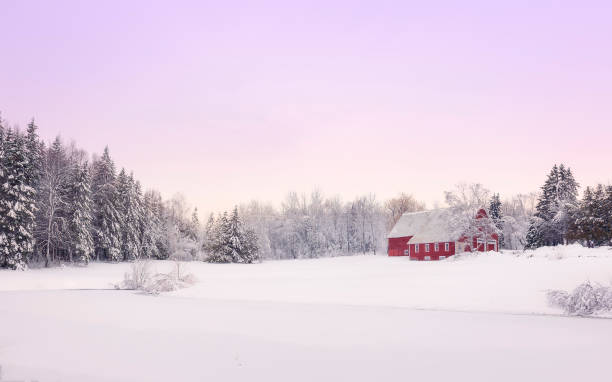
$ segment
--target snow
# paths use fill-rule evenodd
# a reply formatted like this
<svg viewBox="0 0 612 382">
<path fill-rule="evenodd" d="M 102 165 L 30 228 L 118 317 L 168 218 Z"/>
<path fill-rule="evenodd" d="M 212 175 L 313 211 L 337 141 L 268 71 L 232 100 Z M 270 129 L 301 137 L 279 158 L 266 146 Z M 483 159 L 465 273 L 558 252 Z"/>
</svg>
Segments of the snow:
<svg viewBox="0 0 612 382">
<path fill-rule="evenodd" d="M 445 242 L 455 241 L 458 238 L 452 236 L 453 230 L 450 226 L 449 209 L 436 209 L 427 211 L 404 213 L 400 218 L 389 234 L 388 238 L 396 238 L 400 237 L 413 236 L 410 240 L 411 243 L 422 243 Z"/>
<path fill-rule="evenodd" d="M 383 380 L 400 381 L 415 378 L 432 382 L 447 379 L 479 381 L 554 380 L 603 380 L 609 372 L 604 360 L 612 356 L 612 320 L 601 318 L 574 318 L 561 316 L 559 311 L 547 306 L 545 293 L 549 288 L 570 290 L 586 280 L 607 285 L 612 281 L 612 250 L 608 248 L 588 249 L 570 246 L 524 253 L 464 255 L 438 262 L 414 262 L 402 257 L 362 256 L 240 264 L 185 263 L 183 271 L 193 272 L 200 281 L 193 287 L 153 297 L 136 292 L 112 290 L 109 285 L 120 281 L 130 264 L 93 263 L 87 268 L 69 267 L 21 272 L 0 271 L 0 357 L 4 380 L 73 381 L 202 381 L 243 381 Z M 167 272 L 175 265 L 171 262 L 153 262 L 154 271 Z"/>
</svg>

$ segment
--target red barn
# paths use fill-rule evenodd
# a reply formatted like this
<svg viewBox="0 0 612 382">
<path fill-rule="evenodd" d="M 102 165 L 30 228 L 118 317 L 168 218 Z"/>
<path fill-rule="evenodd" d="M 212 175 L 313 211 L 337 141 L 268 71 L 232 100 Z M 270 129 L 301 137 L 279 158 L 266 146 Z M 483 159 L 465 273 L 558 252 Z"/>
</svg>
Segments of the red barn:
<svg viewBox="0 0 612 382">
<path fill-rule="evenodd" d="M 441 260 L 460 252 L 469 252 L 473 247 L 480 251 L 498 251 L 498 235 L 493 233 L 484 238 L 453 237 L 452 230 L 449 224 L 449 210 L 445 209 L 433 210 L 403 214 L 393 228 L 388 237 L 388 256 L 409 256 L 411 260 Z M 475 219 L 488 218 L 484 209 L 480 209 Z"/>
</svg>

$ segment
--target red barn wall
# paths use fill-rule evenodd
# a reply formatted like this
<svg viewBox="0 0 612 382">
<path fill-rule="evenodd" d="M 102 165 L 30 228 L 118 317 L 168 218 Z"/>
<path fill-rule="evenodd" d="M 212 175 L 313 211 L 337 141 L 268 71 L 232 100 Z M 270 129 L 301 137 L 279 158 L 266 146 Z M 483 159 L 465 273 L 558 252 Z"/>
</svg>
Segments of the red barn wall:
<svg viewBox="0 0 612 382">
<path fill-rule="evenodd" d="M 405 236 L 407 237 L 391 238 L 388 239 L 388 256 L 405 256 L 404 251 L 408 249 L 408 242 L 413 236 Z"/>
</svg>

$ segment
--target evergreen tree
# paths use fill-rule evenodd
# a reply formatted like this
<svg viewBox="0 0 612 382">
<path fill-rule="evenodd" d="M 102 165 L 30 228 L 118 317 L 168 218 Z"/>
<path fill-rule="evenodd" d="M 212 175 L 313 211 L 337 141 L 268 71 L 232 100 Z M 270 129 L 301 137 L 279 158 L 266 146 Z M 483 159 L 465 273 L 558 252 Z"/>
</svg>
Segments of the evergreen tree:
<svg viewBox="0 0 612 382">
<path fill-rule="evenodd" d="M 230 263 L 234 260 L 229 246 L 230 238 L 230 231 L 229 222 L 226 211 L 218 217 L 215 223 L 212 240 L 210 240 L 210 251 L 207 260 L 214 263 Z"/>
<path fill-rule="evenodd" d="M 68 207 L 67 222 L 69 230 L 70 244 L 70 253 L 75 256 L 78 260 L 85 263 L 89 262 L 94 251 L 94 246 L 92 234 L 93 228 L 92 224 L 93 218 L 93 205 L 91 191 L 91 181 L 87 161 L 82 165 L 74 164 L 68 194 Z"/>
<path fill-rule="evenodd" d="M 607 224 L 607 214 L 605 210 L 606 200 L 606 193 L 604 187 L 600 183 L 593 192 L 590 187 L 587 187 L 580 203 L 573 213 L 572 220 L 569 231 L 569 236 L 572 240 L 576 240 L 584 243 L 588 248 L 605 244 L 609 239 L 609 230 Z"/>
<path fill-rule="evenodd" d="M 38 187 L 38 183 L 41 176 L 42 166 L 42 162 L 44 147 L 38 136 L 37 130 L 38 130 L 33 118 L 27 128 L 26 141 L 28 164 L 26 172 L 26 180 L 31 187 L 35 189 Z"/>
<path fill-rule="evenodd" d="M 571 222 L 571 213 L 576 208 L 577 202 L 578 183 L 576 182 L 570 169 L 561 164 L 560 166 L 554 165 L 545 182 L 542 188 L 542 193 L 539 198 L 537 203 L 535 216 L 539 219 L 533 221 L 539 225 L 536 227 L 530 227 L 531 235 L 531 240 L 537 237 L 538 242 L 531 242 L 528 240 L 529 247 L 533 248 L 548 245 L 555 245 L 562 244 L 566 241 L 568 229 Z M 537 231 L 538 235 L 532 235 Z"/>
<path fill-rule="evenodd" d="M 9 128 L 2 142 L 3 149 L 2 154 L 2 177 L 0 187 L 0 266 L 15 269 L 22 269 L 26 267 L 26 256 L 33 248 L 33 233 L 35 202 L 35 191 L 28 183 L 27 174 L 29 161 L 27 155 L 27 149 L 23 137 Z"/>
<path fill-rule="evenodd" d="M 541 246 L 542 240 L 542 234 L 540 228 L 542 225 L 542 219 L 535 216 L 530 220 L 530 224 L 527 232 L 526 237 L 525 249 L 535 249 Z"/>
<path fill-rule="evenodd" d="M 128 176 L 123 168 L 117 178 L 117 206 L 120 218 L 121 236 L 120 234 L 121 244 L 121 252 L 123 260 L 132 260 L 139 257 L 140 242 L 140 224 L 142 212 L 141 209 L 141 202 L 138 194 L 136 185 L 132 175 Z"/>
<path fill-rule="evenodd" d="M 99 160 L 94 163 L 92 185 L 93 183 L 94 221 L 94 243 L 96 256 L 106 260 L 117 261 L 121 259 L 121 216 L 118 210 L 118 195 L 116 184 L 115 166 L 109 154 L 108 147 L 106 147 L 102 156 Z"/>
<path fill-rule="evenodd" d="M 504 247 L 504 239 L 503 230 L 504 226 L 502 213 L 501 208 L 502 203 L 501 202 L 499 194 L 493 194 L 490 202 L 489 209 L 489 216 L 493 221 L 495 225 L 500 232 L 499 237 L 499 247 L 502 248 Z"/>
<path fill-rule="evenodd" d="M 200 231 L 201 229 L 198 215 L 198 211 L 195 207 L 194 210 L 192 214 L 191 219 L 189 231 L 189 238 L 197 243 L 200 239 Z"/>
<path fill-rule="evenodd" d="M 216 229 L 214 215 L 211 213 L 207 222 L 204 229 L 204 238 L 202 246 L 203 252 L 207 253 L 211 252 L 213 247 L 213 241 L 215 233 L 215 227 Z"/>
<path fill-rule="evenodd" d="M 236 207 L 228 219 L 226 211 L 216 220 L 207 246 L 209 253 L 207 261 L 219 263 L 252 263 L 259 260 L 259 250 L 257 246 L 257 238 L 253 230 L 245 230 L 238 214 L 238 210 Z M 211 227 L 211 219 L 208 220 L 207 229 Z"/>
<path fill-rule="evenodd" d="M 161 250 L 163 243 L 162 221 L 163 211 L 161 196 L 157 193 L 153 191 L 148 191 L 144 194 L 141 224 L 141 256 L 148 258 L 153 258 L 162 259 L 167 258 L 166 254 Z"/>
</svg>

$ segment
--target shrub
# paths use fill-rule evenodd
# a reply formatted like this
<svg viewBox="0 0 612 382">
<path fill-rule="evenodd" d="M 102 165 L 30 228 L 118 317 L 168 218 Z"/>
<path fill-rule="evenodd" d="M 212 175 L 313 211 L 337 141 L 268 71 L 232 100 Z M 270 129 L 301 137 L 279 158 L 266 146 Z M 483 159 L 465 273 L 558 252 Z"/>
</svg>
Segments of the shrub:
<svg viewBox="0 0 612 382">
<path fill-rule="evenodd" d="M 551 290 L 547 292 L 548 301 L 551 306 L 558 307 L 564 310 L 565 314 L 583 316 L 612 311 L 612 287 L 600 286 L 595 287 L 588 281 L 579 285 L 570 293 L 558 290 Z"/>
<path fill-rule="evenodd" d="M 181 264 L 177 261 L 173 270 L 168 273 L 157 273 L 152 275 L 150 271 L 150 261 L 137 261 L 131 264 L 131 272 L 124 273 L 124 280 L 115 286 L 116 289 L 140 290 L 146 293 L 156 295 L 162 292 L 168 292 L 188 287 L 192 285 L 197 281 L 194 275 L 190 273 L 181 272 Z"/>
</svg>

